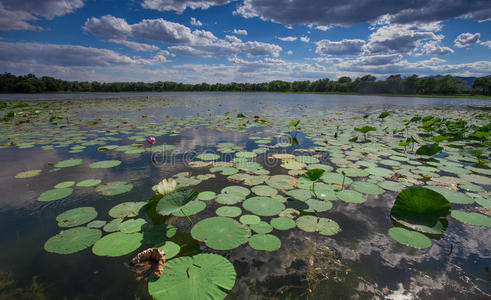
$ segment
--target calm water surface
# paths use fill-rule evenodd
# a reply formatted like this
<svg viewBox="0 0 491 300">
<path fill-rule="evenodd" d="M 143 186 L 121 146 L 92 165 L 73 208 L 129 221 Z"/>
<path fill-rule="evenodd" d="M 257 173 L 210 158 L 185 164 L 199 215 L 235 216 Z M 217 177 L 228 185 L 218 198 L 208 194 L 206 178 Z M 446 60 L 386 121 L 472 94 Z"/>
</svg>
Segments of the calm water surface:
<svg viewBox="0 0 491 300">
<path fill-rule="evenodd" d="M 194 175 L 211 173 L 205 168 L 190 168 L 186 163 L 197 153 L 216 150 L 216 143 L 230 142 L 251 151 L 259 147 L 250 136 L 277 139 L 276 135 L 265 130 L 268 126 L 248 127 L 241 131 L 213 128 L 203 122 L 205 116 L 234 116 L 239 112 L 273 119 L 294 117 L 308 119 L 310 115 L 338 111 L 345 113 L 378 113 L 383 110 L 415 110 L 423 114 L 443 108 L 453 111 L 477 111 L 475 107 L 489 107 L 489 100 L 446 98 L 415 98 L 364 96 L 251 93 L 120 93 L 110 94 L 0 95 L 0 100 L 26 100 L 35 105 L 40 100 L 65 101 L 74 121 L 58 121 L 67 126 L 52 132 L 53 137 L 72 129 L 73 141 L 67 135 L 68 145 L 59 145 L 47 150 L 40 148 L 50 142 L 36 144 L 32 132 L 47 125 L 43 123 L 3 128 L 3 143 L 21 139 L 27 134 L 33 145 L 23 149 L 11 146 L 0 149 L 0 226 L 3 232 L 0 236 L 0 298 L 51 299 L 149 299 L 146 282 L 137 280 L 126 264 L 137 252 L 119 258 L 97 257 L 90 248 L 74 254 L 62 255 L 45 252 L 43 244 L 60 230 L 55 220 L 57 215 L 69 209 L 84 206 L 96 207 L 99 220 L 111 220 L 107 212 L 118 203 L 129 201 L 147 201 L 153 194 L 152 185 L 179 172 L 190 171 Z M 188 252 L 219 253 L 233 263 L 237 273 L 237 281 L 228 298 L 239 299 L 489 299 L 491 292 L 491 232 L 489 228 L 466 225 L 451 218 L 443 239 L 434 239 L 431 249 L 419 250 L 396 243 L 386 233 L 393 225 L 388 213 L 398 192 L 387 191 L 379 196 L 369 195 L 366 202 L 358 204 L 333 201 L 333 209 L 317 215 L 335 220 L 343 231 L 330 237 L 300 230 L 272 231 L 282 242 L 281 248 L 274 252 L 256 251 L 246 244 L 229 251 L 218 251 L 208 248 L 202 243 L 189 246 Z M 145 135 L 163 124 L 172 124 L 165 134 L 157 135 L 158 142 L 177 146 L 171 160 L 152 164 L 150 151 L 131 156 L 117 151 L 100 152 L 96 149 L 103 144 L 88 145 L 79 153 L 70 153 L 70 147 L 108 134 L 102 125 L 93 131 L 91 121 L 120 131 L 109 134 L 119 140 L 105 144 L 127 145 L 135 143 L 134 135 Z M 77 188 L 69 197 L 51 202 L 38 202 L 38 196 L 62 181 L 79 181 L 98 177 L 102 182 L 127 181 L 135 186 L 130 192 L 110 197 L 95 193 L 93 188 Z M 212 191 L 219 193 L 222 188 L 231 185 L 226 176 L 216 173 L 216 179 L 204 181 L 192 188 L 201 191 Z M 315 146 L 315 141 L 300 131 L 297 136 L 299 144 L 283 149 L 290 153 Z M 53 171 L 52 163 L 72 158 L 83 158 L 83 165 Z M 87 166 L 94 161 L 120 159 L 122 165 L 107 169 L 92 169 Z M 259 155 L 256 160 L 271 174 L 288 174 L 284 168 L 264 162 L 266 155 Z M 214 215 L 218 203 L 208 202 L 205 210 L 191 217 L 195 222 Z M 185 218 L 175 218 L 170 221 L 184 236 L 192 227 Z M 42 170 L 41 175 L 24 179 L 14 178 L 18 172 L 34 169 Z M 327 151 L 320 157 L 321 163 L 334 166 Z M 51 139 L 50 132 L 39 129 L 44 135 L 36 139 Z M 202 115 L 199 122 L 189 118 L 197 114 Z M 126 97 L 133 105 L 121 105 Z M 80 142 L 77 130 L 85 137 Z M 182 240 L 175 238 L 176 243 L 185 244 Z M 482 185 L 488 193 L 490 185 Z M 147 124 L 145 128 L 139 128 L 140 123 Z M 268 223 L 271 217 L 261 218 Z"/>
</svg>

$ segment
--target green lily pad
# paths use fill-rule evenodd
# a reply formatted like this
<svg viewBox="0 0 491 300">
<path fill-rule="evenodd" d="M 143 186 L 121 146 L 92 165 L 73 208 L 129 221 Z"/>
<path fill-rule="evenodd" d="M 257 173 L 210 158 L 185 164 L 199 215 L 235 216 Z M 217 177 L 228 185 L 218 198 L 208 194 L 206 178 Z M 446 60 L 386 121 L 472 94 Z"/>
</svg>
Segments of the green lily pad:
<svg viewBox="0 0 491 300">
<path fill-rule="evenodd" d="M 65 182 L 61 182 L 54 186 L 55 189 L 65 188 L 69 188 L 73 186 L 75 183 L 75 181 L 63 181 Z"/>
<path fill-rule="evenodd" d="M 57 168 L 73 167 L 74 166 L 80 165 L 84 162 L 83 161 L 82 159 L 69 159 L 67 160 L 61 161 L 55 164 L 54 167 Z"/>
<path fill-rule="evenodd" d="M 114 232 L 116 233 L 111 233 L 103 237 L 96 242 L 93 247 L 92 250 L 95 255 L 102 256 L 117 257 L 125 255 L 130 253 L 136 250 L 141 246 L 143 238 L 143 233 L 133 233 L 129 234 L 118 232 Z"/>
<path fill-rule="evenodd" d="M 203 201 L 198 200 L 194 200 L 185 205 L 182 209 L 177 211 L 172 214 L 175 216 L 189 216 L 194 215 L 202 211 L 206 208 L 206 203 Z"/>
<path fill-rule="evenodd" d="M 166 241 L 162 246 L 158 247 L 158 249 L 163 250 L 165 255 L 166 260 L 168 260 L 178 255 L 181 249 L 181 247 L 177 244 L 171 241 Z"/>
<path fill-rule="evenodd" d="M 340 200 L 351 203 L 362 203 L 366 201 L 365 197 L 360 193 L 352 190 L 342 190 L 336 193 L 336 194 L 339 200 Z"/>
<path fill-rule="evenodd" d="M 284 204 L 273 199 L 268 197 L 261 197 L 253 197 L 248 199 L 243 202 L 243 207 L 247 210 L 259 216 L 271 216 L 278 215 L 281 211 L 285 209 L 285 205 Z"/>
<path fill-rule="evenodd" d="M 385 191 L 377 185 L 373 183 L 368 182 L 356 181 L 357 182 L 353 182 L 351 186 L 357 191 L 364 194 L 373 195 L 378 195 L 384 193 Z"/>
<path fill-rule="evenodd" d="M 212 191 L 203 191 L 205 192 L 200 192 L 197 197 L 198 201 L 199 200 L 207 201 L 212 200 L 216 197 L 216 193 Z"/>
<path fill-rule="evenodd" d="M 352 183 L 352 179 L 346 176 L 344 176 L 340 173 L 327 172 L 320 178 L 325 182 L 331 184 L 335 184 L 342 185 L 343 183 L 343 177 L 344 179 L 344 186 L 349 185 Z"/>
<path fill-rule="evenodd" d="M 255 224 L 251 224 L 250 227 L 253 230 L 257 233 L 262 234 L 270 233 L 273 229 L 273 227 L 269 224 L 263 221 L 258 222 L 260 223 Z"/>
<path fill-rule="evenodd" d="M 97 217 L 97 213 L 94 207 L 80 207 L 79 208 L 71 209 L 60 214 L 56 218 L 59 227 L 72 227 L 81 225 L 89 222 L 93 220 Z"/>
<path fill-rule="evenodd" d="M 306 164 L 305 163 L 294 160 L 286 160 L 282 162 L 281 167 L 291 170 L 300 170 L 305 168 L 306 166 Z"/>
<path fill-rule="evenodd" d="M 296 155 L 295 160 L 302 163 L 314 164 L 312 163 L 319 163 L 319 159 L 316 158 L 312 156 L 307 156 L 303 155 L 305 156 L 297 156 Z"/>
<path fill-rule="evenodd" d="M 296 189 L 295 190 L 291 190 L 286 193 L 286 195 L 293 198 L 301 201 L 305 201 L 312 197 L 312 194 L 310 190 Z"/>
<path fill-rule="evenodd" d="M 242 211 L 241 208 L 233 206 L 221 206 L 223 207 L 219 207 L 216 211 L 216 214 L 219 216 L 230 217 L 232 218 L 241 215 Z"/>
<path fill-rule="evenodd" d="M 44 245 L 44 249 L 49 252 L 61 254 L 70 254 L 78 252 L 83 250 L 93 245 L 97 241 L 101 238 L 102 234 L 100 230 L 96 229 L 92 229 L 85 227 L 77 227 L 62 231 L 56 235 L 47 240 Z"/>
<path fill-rule="evenodd" d="M 123 233 L 131 233 L 140 232 L 145 224 L 147 224 L 146 220 L 142 219 L 143 218 L 140 218 L 136 219 L 132 219 L 125 221 L 120 224 L 119 225 L 119 230 Z"/>
<path fill-rule="evenodd" d="M 121 181 L 114 181 L 116 182 L 111 182 L 104 184 L 98 186 L 95 190 L 98 193 L 106 196 L 110 196 L 119 195 L 130 191 L 133 187 L 133 185 L 127 182 Z"/>
<path fill-rule="evenodd" d="M 331 209 L 333 205 L 332 204 L 330 201 L 321 201 L 314 199 L 308 199 L 308 200 L 304 202 L 307 204 L 308 208 L 303 210 L 303 211 L 310 212 L 323 212 Z"/>
<path fill-rule="evenodd" d="M 230 192 L 231 193 L 227 193 L 219 194 L 216 198 L 216 202 L 221 204 L 228 205 L 233 205 L 243 201 L 245 198 L 245 196 L 244 195 L 240 193 L 236 193 Z"/>
<path fill-rule="evenodd" d="M 77 183 L 76 186 L 81 187 L 90 187 L 95 186 L 101 183 L 101 180 L 99 179 L 86 179 L 88 180 L 84 180 Z"/>
<path fill-rule="evenodd" d="M 422 249 L 431 247 L 432 243 L 428 237 L 421 233 L 403 228 L 397 227 L 391 227 L 388 232 L 389 236 L 398 242 L 404 245 L 410 246 L 415 248 Z"/>
<path fill-rule="evenodd" d="M 89 168 L 110 168 L 118 166 L 122 163 L 121 162 L 120 160 L 103 160 L 105 161 L 101 161 L 93 163 L 89 165 Z"/>
<path fill-rule="evenodd" d="M 239 220 L 240 220 L 241 223 L 244 224 L 248 225 L 255 224 L 259 223 L 261 221 L 260 217 L 259 217 L 255 215 L 242 215 Z"/>
<path fill-rule="evenodd" d="M 235 154 L 236 157 L 243 158 L 253 158 L 257 156 L 257 154 L 253 152 L 241 151 Z"/>
<path fill-rule="evenodd" d="M 107 221 L 101 220 L 96 220 L 89 222 L 86 226 L 89 228 L 96 228 L 98 229 L 104 227 L 107 223 Z"/>
<path fill-rule="evenodd" d="M 141 208 L 147 203 L 144 202 L 126 202 L 118 204 L 109 210 L 109 215 L 114 218 L 119 218 L 134 217 L 139 215 L 140 213 Z"/>
<path fill-rule="evenodd" d="M 450 203 L 461 204 L 470 204 L 474 202 L 474 200 L 470 197 L 463 193 L 451 190 L 444 187 L 438 186 L 426 186 L 426 188 L 430 189 L 444 196 Z"/>
<path fill-rule="evenodd" d="M 277 217 L 279 218 L 275 218 L 271 219 L 270 223 L 272 226 L 274 228 L 278 230 L 288 230 L 294 228 L 296 225 L 295 221 L 293 219 L 286 217 Z"/>
<path fill-rule="evenodd" d="M 143 232 L 143 243 L 150 245 L 153 247 L 161 247 L 166 243 L 168 239 L 173 237 L 177 233 L 177 229 L 175 226 L 168 224 L 162 224 L 154 226 L 152 229 Z"/>
<path fill-rule="evenodd" d="M 119 231 L 119 224 L 123 222 L 123 219 L 121 218 L 117 218 L 119 219 L 114 219 L 107 223 L 103 228 L 104 231 L 109 233 Z"/>
<path fill-rule="evenodd" d="M 211 153 L 204 153 L 197 155 L 197 158 L 201 160 L 208 161 L 213 161 L 219 159 L 220 157 L 219 155 Z"/>
<path fill-rule="evenodd" d="M 240 186 L 230 186 L 223 188 L 221 191 L 222 194 L 233 193 L 243 194 L 244 198 L 248 196 L 251 192 L 250 190 L 244 187 Z"/>
<path fill-rule="evenodd" d="M 478 226 L 491 227 L 491 217 L 489 217 L 485 215 L 473 212 L 469 212 L 458 210 L 452 210 L 451 215 L 454 218 L 464 223 L 471 225 Z"/>
<path fill-rule="evenodd" d="M 276 189 L 281 189 L 288 190 L 293 188 L 297 182 L 297 179 L 291 176 L 285 175 L 274 175 L 269 178 L 266 183 L 270 186 Z"/>
<path fill-rule="evenodd" d="M 336 169 L 336 172 L 341 174 L 344 172 L 346 176 L 353 177 L 365 177 L 369 175 L 369 174 L 366 170 L 354 168 L 340 168 Z"/>
<path fill-rule="evenodd" d="M 205 300 L 224 299 L 235 284 L 236 274 L 232 263 L 222 256 L 215 254 L 199 254 L 191 257 L 187 256 L 174 259 L 166 263 L 164 271 L 162 275 L 159 279 L 153 279 L 149 281 L 148 286 L 149 294 L 155 299 L 176 300 L 180 299 L 193 300 Z"/>
<path fill-rule="evenodd" d="M 42 193 L 38 198 L 37 200 L 42 202 L 46 202 L 53 201 L 68 197 L 69 196 L 73 193 L 73 189 L 71 188 L 55 188 Z"/>
<path fill-rule="evenodd" d="M 432 156 L 444 149 L 437 144 L 428 144 L 422 146 L 417 149 L 416 154 L 419 155 Z"/>
<path fill-rule="evenodd" d="M 30 170 L 28 171 L 24 171 L 16 174 L 15 177 L 16 178 L 28 178 L 38 176 L 41 172 L 41 170 Z"/>
<path fill-rule="evenodd" d="M 200 241 L 204 241 L 208 247 L 217 250 L 228 250 L 233 249 L 247 242 L 251 232 L 243 225 L 227 217 L 222 217 L 213 217 L 202 220 L 193 226 L 191 233 L 192 237 Z"/>
<path fill-rule="evenodd" d="M 265 185 L 258 185 L 251 188 L 252 192 L 259 196 L 267 196 L 271 197 L 277 194 L 278 192 L 277 190 L 269 186 Z"/>
<path fill-rule="evenodd" d="M 404 190 L 398 195 L 391 210 L 391 218 L 402 225 L 424 233 L 439 234 L 443 233 L 446 229 L 446 218 L 449 214 L 451 209 L 450 204 L 446 198 L 441 194 L 429 189 L 421 187 L 412 187 Z"/>
<path fill-rule="evenodd" d="M 176 213 L 189 203 L 195 199 L 199 193 L 193 190 L 186 190 L 184 191 L 177 191 L 167 195 L 161 198 L 157 205 L 156 210 L 157 213 L 164 216 Z"/>
<path fill-rule="evenodd" d="M 378 183 L 377 184 L 382 188 L 386 190 L 397 192 L 399 192 L 403 190 L 406 186 L 400 182 L 391 181 L 385 180 L 387 181 L 382 181 Z"/>
<path fill-rule="evenodd" d="M 298 218 L 296 221 L 297 227 L 307 232 L 319 232 L 320 234 L 329 236 L 338 233 L 340 229 L 339 225 L 335 221 L 328 218 L 321 218 L 313 216 L 307 215 Z"/>
<path fill-rule="evenodd" d="M 281 246 L 281 240 L 277 237 L 271 234 L 256 234 L 250 237 L 249 244 L 252 248 L 256 250 L 267 251 L 274 251 L 278 250 Z"/>
</svg>

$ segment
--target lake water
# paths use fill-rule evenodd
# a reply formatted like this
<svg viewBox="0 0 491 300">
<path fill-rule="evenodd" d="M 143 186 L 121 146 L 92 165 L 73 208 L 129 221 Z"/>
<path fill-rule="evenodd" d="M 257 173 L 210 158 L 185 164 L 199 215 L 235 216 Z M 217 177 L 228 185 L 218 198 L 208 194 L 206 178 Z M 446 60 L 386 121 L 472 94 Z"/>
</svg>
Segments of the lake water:
<svg viewBox="0 0 491 300">
<path fill-rule="evenodd" d="M 399 146 L 399 142 L 413 135 L 421 144 L 432 143 L 431 137 L 449 134 L 446 121 L 466 120 L 466 136 L 479 126 L 489 123 L 489 100 L 450 98 L 418 98 L 306 94 L 241 93 L 110 93 L 106 94 L 0 95 L 3 101 L 10 100 L 9 107 L 0 111 L 0 117 L 13 110 L 16 116 L 0 123 L 0 187 L 0 218 L 2 254 L 0 258 L 0 299 L 151 299 L 148 289 L 148 277 L 136 275 L 128 263 L 138 252 L 154 245 L 142 241 L 134 251 L 116 257 L 104 256 L 91 243 L 70 254 L 56 253 L 47 241 L 72 228 L 87 228 L 87 223 L 97 220 L 102 224 L 114 220 L 110 209 L 123 202 L 145 202 L 155 194 L 151 188 L 165 178 L 175 177 L 183 189 L 215 192 L 219 197 L 199 200 L 202 207 L 187 207 L 192 224 L 183 216 L 156 218 L 144 208 L 135 216 L 128 216 L 123 220 L 142 219 L 147 223 L 142 227 L 124 234 L 136 236 L 162 223 L 174 226 L 178 232 L 167 241 L 182 248 L 166 263 L 200 253 L 212 253 L 226 258 L 235 268 L 236 280 L 226 299 L 419 299 L 489 299 L 491 295 L 491 228 L 468 224 L 448 215 L 448 227 L 439 235 L 429 235 L 431 246 L 419 249 L 399 243 L 389 236 L 388 229 L 402 226 L 390 218 L 390 210 L 400 190 L 413 186 L 436 186 L 447 190 L 453 211 L 489 214 L 491 180 L 487 169 L 475 168 L 476 151 L 481 151 L 480 159 L 489 158 L 489 147 L 467 139 L 447 139 L 440 142 L 443 150 L 433 161 L 423 160 L 409 149 L 420 145 Z M 230 217 L 249 233 L 247 240 L 231 249 L 219 250 L 208 239 L 197 241 L 190 232 L 200 221 L 215 217 L 220 207 L 234 207 L 238 214 Z M 80 216 L 56 219 L 61 213 L 81 207 L 93 208 L 98 215 L 67 228 L 62 222 L 77 221 Z M 310 168 L 325 168 L 324 177 L 316 184 L 319 195 L 310 190 L 310 183 L 299 181 L 300 174 Z M 273 235 L 282 245 L 272 251 L 258 250 L 259 245 L 248 242 L 252 235 Z M 256 196 L 264 196 L 282 204 L 282 211 L 264 212 L 271 207 L 256 208 L 244 203 Z M 318 218 L 314 228 L 326 220 L 333 220 L 340 229 L 319 227 L 313 230 L 301 225 L 306 216 Z M 422 120 L 406 124 L 413 116 L 441 118 L 438 128 L 421 128 Z M 295 220 L 293 228 L 280 230 L 269 226 L 280 216 Z M 262 227 L 240 224 L 242 215 L 259 215 Z M 125 229 L 94 225 L 92 230 L 106 236 Z M 248 190 L 247 196 L 235 188 L 233 197 L 221 190 L 230 186 L 239 186 Z M 107 183 L 123 182 L 131 185 L 117 193 Z M 365 136 L 353 128 L 373 125 L 376 129 Z M 111 160 L 114 164 L 98 168 L 92 163 Z M 152 146 L 145 141 L 148 136 L 156 136 L 156 144 Z M 49 193 L 58 185 L 67 195 Z M 94 179 L 90 186 L 76 185 L 86 179 Z M 298 118 L 300 122 L 297 129 L 287 124 Z M 389 117 L 378 118 L 386 110 Z M 68 240 L 61 248 L 72 246 Z"/>
</svg>

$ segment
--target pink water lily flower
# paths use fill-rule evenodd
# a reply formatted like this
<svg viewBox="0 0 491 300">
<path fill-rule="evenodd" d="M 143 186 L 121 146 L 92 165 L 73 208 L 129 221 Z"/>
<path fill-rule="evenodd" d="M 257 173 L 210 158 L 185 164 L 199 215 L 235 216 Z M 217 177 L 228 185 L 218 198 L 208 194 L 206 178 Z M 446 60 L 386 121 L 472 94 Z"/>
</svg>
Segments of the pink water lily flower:
<svg viewBox="0 0 491 300">
<path fill-rule="evenodd" d="M 151 145 L 152 145 L 156 142 L 156 138 L 154 137 L 148 137 L 146 141 Z"/>
</svg>

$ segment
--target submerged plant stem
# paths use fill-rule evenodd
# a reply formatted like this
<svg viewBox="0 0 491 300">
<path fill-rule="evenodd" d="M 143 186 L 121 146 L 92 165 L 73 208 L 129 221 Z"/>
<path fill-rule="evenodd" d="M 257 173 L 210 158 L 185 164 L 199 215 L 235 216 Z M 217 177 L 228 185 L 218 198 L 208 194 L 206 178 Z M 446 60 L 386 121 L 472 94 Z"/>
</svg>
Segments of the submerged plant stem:
<svg viewBox="0 0 491 300">
<path fill-rule="evenodd" d="M 181 213 L 189 220 L 192 225 L 194 225 L 194 224 L 188 215 L 184 213 L 185 212 L 181 209 L 180 208 Z"/>
</svg>

